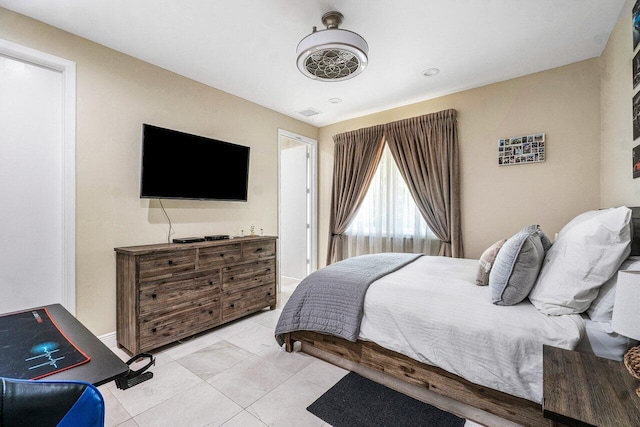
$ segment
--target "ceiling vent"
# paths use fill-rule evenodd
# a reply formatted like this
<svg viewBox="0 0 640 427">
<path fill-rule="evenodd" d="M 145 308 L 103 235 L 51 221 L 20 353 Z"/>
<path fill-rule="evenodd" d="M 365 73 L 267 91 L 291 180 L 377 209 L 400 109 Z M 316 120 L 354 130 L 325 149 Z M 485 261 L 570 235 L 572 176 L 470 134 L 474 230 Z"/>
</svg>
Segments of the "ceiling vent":
<svg viewBox="0 0 640 427">
<path fill-rule="evenodd" d="M 317 110 L 311 107 L 306 108 L 306 109 L 298 111 L 296 112 L 304 116 L 308 117 L 320 114 L 320 111 Z"/>
<path fill-rule="evenodd" d="M 361 36 L 350 31 L 337 28 L 342 22 L 343 16 L 339 11 L 326 12 L 322 17 L 322 23 L 326 26 L 326 30 L 317 31 L 313 26 L 313 32 L 301 40 L 297 48 L 297 65 L 300 71 L 309 78 L 321 81 L 341 81 L 349 79 L 359 74 L 366 68 L 368 61 L 368 44 Z"/>
</svg>

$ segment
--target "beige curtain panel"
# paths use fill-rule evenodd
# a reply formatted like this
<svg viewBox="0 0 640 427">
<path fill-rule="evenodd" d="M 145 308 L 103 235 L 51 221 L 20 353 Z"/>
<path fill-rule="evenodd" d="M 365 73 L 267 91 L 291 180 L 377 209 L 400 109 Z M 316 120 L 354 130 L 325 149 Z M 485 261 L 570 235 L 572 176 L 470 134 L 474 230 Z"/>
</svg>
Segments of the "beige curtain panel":
<svg viewBox="0 0 640 427">
<path fill-rule="evenodd" d="M 327 265 L 334 263 L 343 259 L 343 234 L 356 214 L 366 194 L 379 162 L 384 146 L 383 127 L 382 125 L 339 134 L 334 136 L 334 158 L 333 181 L 331 204 L 329 244 L 327 258 Z"/>
<path fill-rule="evenodd" d="M 439 255 L 462 258 L 464 256 L 461 229 L 459 163 L 456 110 L 450 109 L 431 114 L 340 134 L 334 136 L 334 167 L 330 221 L 330 230 L 327 265 L 343 259 L 343 235 L 356 214 L 367 192 L 383 151 L 386 142 L 417 206 L 429 227 L 441 242 Z"/>
<path fill-rule="evenodd" d="M 461 231 L 459 161 L 456 116 L 456 110 L 452 109 L 431 114 L 390 123 L 384 126 L 384 130 L 386 141 L 415 202 L 430 228 L 441 241 L 440 255 L 459 258 L 463 257 L 463 248 Z"/>
</svg>

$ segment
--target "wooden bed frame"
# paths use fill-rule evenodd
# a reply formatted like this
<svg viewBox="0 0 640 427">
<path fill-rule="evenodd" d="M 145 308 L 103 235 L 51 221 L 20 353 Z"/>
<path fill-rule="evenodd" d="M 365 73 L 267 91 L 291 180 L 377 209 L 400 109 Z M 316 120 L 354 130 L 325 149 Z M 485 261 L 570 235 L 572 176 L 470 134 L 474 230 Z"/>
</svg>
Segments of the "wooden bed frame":
<svg viewBox="0 0 640 427">
<path fill-rule="evenodd" d="M 341 338 L 309 331 L 296 331 L 285 334 L 285 350 L 292 353 L 295 342 L 300 342 L 302 351 L 334 363 L 330 358 L 322 356 L 328 354 L 357 364 L 402 381 L 469 405 L 524 426 L 533 427 L 550 424 L 549 420 L 543 417 L 541 404 L 476 384 L 436 367 L 422 363 L 396 352 L 384 348 L 374 343 L 363 341 L 351 342 Z M 632 207 L 632 255 L 640 255 L 640 207 Z"/>
<path fill-rule="evenodd" d="M 419 362 L 406 356 L 384 348 L 374 343 L 363 341 L 351 342 L 338 337 L 307 331 L 297 331 L 285 334 L 285 350 L 291 353 L 295 341 L 302 343 L 301 350 L 332 363 L 333 361 L 318 355 L 318 352 L 310 351 L 309 347 L 361 365 L 397 379 L 423 388 L 528 427 L 536 427 L 549 424 L 549 420 L 543 418 L 542 406 L 537 403 L 473 383 L 439 368 Z"/>
</svg>

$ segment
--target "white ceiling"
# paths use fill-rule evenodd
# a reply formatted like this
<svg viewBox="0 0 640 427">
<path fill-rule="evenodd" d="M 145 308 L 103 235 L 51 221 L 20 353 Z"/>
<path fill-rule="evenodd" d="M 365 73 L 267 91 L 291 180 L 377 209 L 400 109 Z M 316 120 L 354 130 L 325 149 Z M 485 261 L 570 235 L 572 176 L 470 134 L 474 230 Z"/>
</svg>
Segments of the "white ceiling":
<svg viewBox="0 0 640 427">
<path fill-rule="evenodd" d="M 223 0 L 11 0 L 0 0 L 0 6 L 34 18 L 161 67 L 316 126 L 322 126 L 359 116 L 600 56 L 626 0 Z M 337 10 L 345 16 L 341 28 L 359 33 L 369 44 L 369 66 L 360 76 L 341 82 L 318 82 L 304 76 L 296 69 L 296 48 L 299 41 L 311 32 L 313 26 L 324 29 L 320 17 L 329 10 Z M 307 118 L 296 112 L 311 107 L 321 114 Z M 434 66 L 442 71 L 435 77 L 423 77 L 423 71 Z M 343 103 L 333 104 L 327 100 L 338 97 Z"/>
</svg>

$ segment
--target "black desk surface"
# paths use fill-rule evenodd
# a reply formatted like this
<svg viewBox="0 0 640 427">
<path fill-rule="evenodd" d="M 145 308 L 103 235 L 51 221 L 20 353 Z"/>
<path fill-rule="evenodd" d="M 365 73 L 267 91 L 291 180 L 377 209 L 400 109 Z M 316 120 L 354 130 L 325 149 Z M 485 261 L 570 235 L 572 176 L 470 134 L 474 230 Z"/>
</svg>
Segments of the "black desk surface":
<svg viewBox="0 0 640 427">
<path fill-rule="evenodd" d="M 90 361 L 82 365 L 51 375 L 42 378 L 42 380 L 77 380 L 89 382 L 97 386 L 107 383 L 127 373 L 130 368 L 124 362 L 60 304 L 45 305 L 50 315 L 64 333 L 85 353 L 90 357 Z"/>
</svg>

